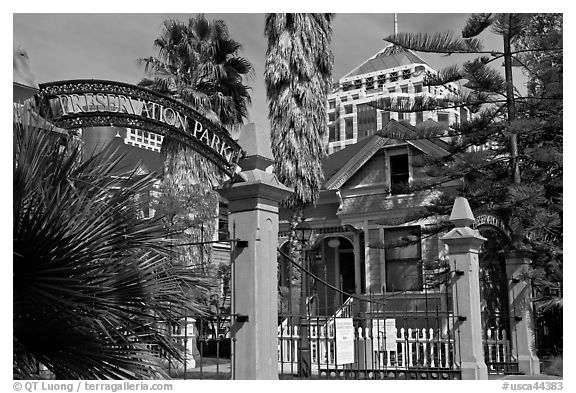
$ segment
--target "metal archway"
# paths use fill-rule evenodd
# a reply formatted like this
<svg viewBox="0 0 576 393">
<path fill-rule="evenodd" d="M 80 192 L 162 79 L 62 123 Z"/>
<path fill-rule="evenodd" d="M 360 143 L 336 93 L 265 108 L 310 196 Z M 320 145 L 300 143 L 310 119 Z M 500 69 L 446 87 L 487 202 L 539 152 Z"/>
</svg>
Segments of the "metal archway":
<svg viewBox="0 0 576 393">
<path fill-rule="evenodd" d="M 41 116 L 62 129 L 72 129 L 105 126 L 123 127 L 149 131 L 169 137 L 194 149 L 207 158 L 231 177 L 234 173 L 236 165 L 243 152 L 240 146 L 233 140 L 225 129 L 209 120 L 193 109 L 169 97 L 141 87 L 119 82 L 83 79 L 59 81 L 41 84 L 37 97 Z"/>
</svg>

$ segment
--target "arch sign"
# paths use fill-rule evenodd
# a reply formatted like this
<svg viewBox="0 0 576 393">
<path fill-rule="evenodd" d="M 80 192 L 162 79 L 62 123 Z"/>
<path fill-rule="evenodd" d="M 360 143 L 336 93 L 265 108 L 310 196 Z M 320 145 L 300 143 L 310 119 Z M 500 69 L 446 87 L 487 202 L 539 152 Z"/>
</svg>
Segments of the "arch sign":
<svg viewBox="0 0 576 393">
<path fill-rule="evenodd" d="M 236 165 L 243 152 L 240 146 L 233 140 L 225 129 L 209 120 L 190 107 L 171 98 L 147 89 L 125 83 L 97 80 L 72 80 L 41 84 L 39 94 L 41 115 L 58 127 L 68 129 L 104 126 L 116 126 L 143 130 L 161 134 L 193 148 L 214 163 L 231 177 Z"/>
<path fill-rule="evenodd" d="M 504 234 L 509 237 L 509 232 L 505 225 L 503 221 L 497 217 L 493 215 L 488 214 L 484 214 L 479 216 L 475 218 L 475 221 L 472 226 L 473 229 L 477 229 L 482 226 L 491 226 L 499 229 Z"/>
</svg>

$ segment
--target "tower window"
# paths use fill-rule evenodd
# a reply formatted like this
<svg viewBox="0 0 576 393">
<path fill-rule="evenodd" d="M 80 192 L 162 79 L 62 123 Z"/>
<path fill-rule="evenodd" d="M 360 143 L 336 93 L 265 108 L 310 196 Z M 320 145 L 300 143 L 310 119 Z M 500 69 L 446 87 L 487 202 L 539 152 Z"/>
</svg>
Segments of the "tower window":
<svg viewBox="0 0 576 393">
<path fill-rule="evenodd" d="M 423 122 L 423 112 L 419 111 L 421 112 L 416 112 L 416 124 L 419 124 Z"/>
<path fill-rule="evenodd" d="M 340 130 L 339 123 L 335 123 L 337 124 L 330 125 L 329 128 L 329 142 L 339 141 L 340 139 Z"/>
<path fill-rule="evenodd" d="M 449 125 L 449 114 L 447 113 L 438 113 L 438 122 L 442 124 Z"/>
<path fill-rule="evenodd" d="M 354 132 L 353 131 L 353 120 L 350 118 L 346 119 L 345 120 L 345 139 L 353 139 Z"/>
<path fill-rule="evenodd" d="M 365 104 L 357 105 L 357 117 L 358 139 L 360 139 L 375 133 L 377 126 L 377 112 L 376 108 L 368 103 Z"/>
<path fill-rule="evenodd" d="M 390 119 L 390 112 L 386 111 L 384 112 L 382 112 L 381 116 L 382 124 L 382 128 L 383 128 L 389 123 Z"/>
</svg>

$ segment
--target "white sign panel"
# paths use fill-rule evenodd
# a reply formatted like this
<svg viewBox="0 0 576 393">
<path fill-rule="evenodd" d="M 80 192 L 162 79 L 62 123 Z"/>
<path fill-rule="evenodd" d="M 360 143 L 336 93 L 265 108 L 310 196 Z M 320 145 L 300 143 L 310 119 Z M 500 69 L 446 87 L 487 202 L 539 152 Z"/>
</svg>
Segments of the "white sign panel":
<svg viewBox="0 0 576 393">
<path fill-rule="evenodd" d="M 397 351 L 396 319 L 378 319 L 372 321 L 372 333 L 375 340 L 379 337 L 380 348 L 381 350 L 392 351 Z"/>
<path fill-rule="evenodd" d="M 354 335 L 353 318 L 335 318 L 335 327 L 336 349 L 336 360 L 338 364 L 348 364 L 354 362 Z"/>
</svg>

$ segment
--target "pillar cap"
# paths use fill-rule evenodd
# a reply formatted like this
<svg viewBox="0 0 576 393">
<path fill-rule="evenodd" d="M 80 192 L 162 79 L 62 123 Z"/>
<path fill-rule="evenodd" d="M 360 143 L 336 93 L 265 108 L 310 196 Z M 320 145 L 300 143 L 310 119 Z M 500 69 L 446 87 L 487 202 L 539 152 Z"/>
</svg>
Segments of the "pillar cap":
<svg viewBox="0 0 576 393">
<path fill-rule="evenodd" d="M 271 147 L 270 133 L 265 129 L 260 128 L 254 123 L 249 123 L 242 128 L 238 141 L 238 143 L 245 152 L 245 156 L 238 162 L 243 171 L 247 171 L 257 169 L 264 170 L 264 171 L 274 163 L 273 155 Z"/>
<path fill-rule="evenodd" d="M 454 202 L 454 203 L 450 217 L 450 221 L 457 227 L 467 227 L 471 225 L 475 222 L 474 216 L 470 207 L 467 199 L 463 197 L 457 197 Z"/>
<path fill-rule="evenodd" d="M 237 182 L 231 183 L 229 182 L 216 189 L 219 194 L 229 201 L 237 200 L 256 197 L 266 199 L 277 202 L 284 200 L 293 190 L 279 182 L 275 175 L 258 169 L 249 171 L 241 172 L 236 177 Z"/>
<path fill-rule="evenodd" d="M 455 227 L 444 236 L 439 240 L 441 240 L 449 245 L 455 242 L 460 242 L 463 240 L 469 241 L 474 244 L 476 243 L 481 244 L 488 239 L 480 235 L 479 231 L 468 227 Z"/>
</svg>

